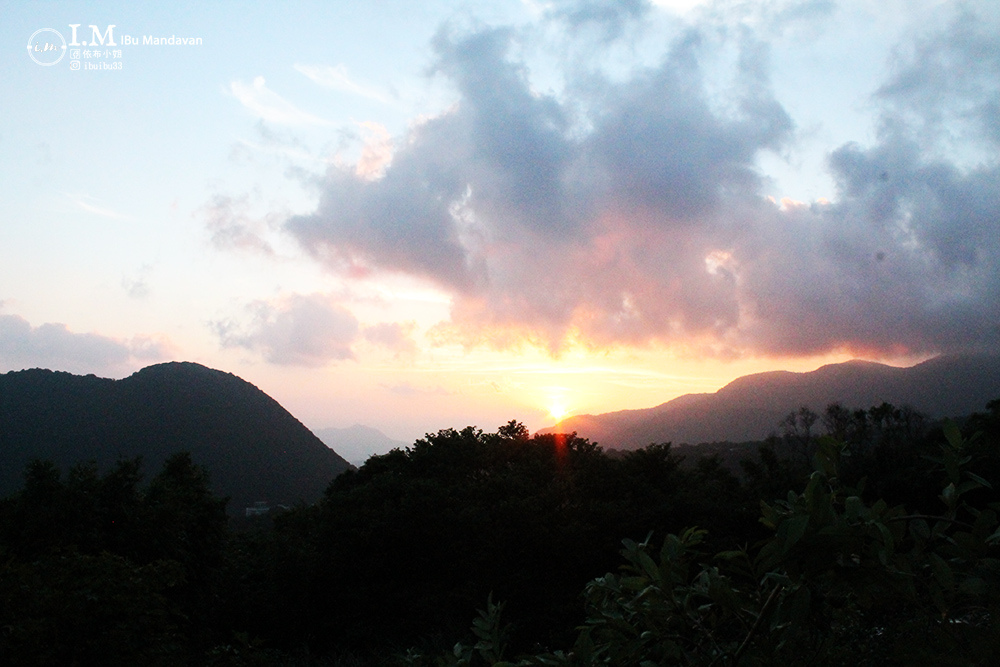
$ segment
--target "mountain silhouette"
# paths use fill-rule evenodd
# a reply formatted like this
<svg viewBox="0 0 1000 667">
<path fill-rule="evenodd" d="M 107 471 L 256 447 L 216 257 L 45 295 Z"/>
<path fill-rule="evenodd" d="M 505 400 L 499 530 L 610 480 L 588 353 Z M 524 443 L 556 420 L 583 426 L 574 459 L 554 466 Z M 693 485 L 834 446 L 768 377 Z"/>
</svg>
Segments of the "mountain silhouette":
<svg viewBox="0 0 1000 667">
<path fill-rule="evenodd" d="M 37 369 L 0 374 L 0 497 L 20 489 L 24 467 L 32 458 L 49 459 L 65 469 L 76 462 L 93 460 L 103 472 L 121 458 L 142 457 L 147 478 L 156 473 L 169 454 L 189 450 L 195 463 L 208 469 L 214 493 L 230 497 L 229 512 L 236 513 L 258 501 L 289 505 L 299 501 L 312 502 L 319 498 L 332 479 L 351 466 L 263 391 L 234 375 L 188 362 L 170 362 L 147 367 L 120 381 Z"/>
<path fill-rule="evenodd" d="M 332 427 L 315 430 L 315 434 L 329 447 L 337 452 L 352 464 L 359 467 L 370 457 L 377 454 L 384 454 L 393 449 L 402 449 L 407 447 L 410 443 L 391 439 L 379 430 L 358 424 L 345 428 L 336 428 Z"/>
<path fill-rule="evenodd" d="M 653 443 L 668 442 L 693 444 L 709 442 L 739 442 L 763 439 L 776 430 L 784 416 L 804 405 L 821 415 L 829 403 L 838 402 L 850 409 L 865 408 L 887 402 L 899 407 L 908 406 L 933 417 L 962 416 L 982 409 L 989 400 L 1000 397 L 1000 355 L 939 356 L 908 368 L 899 368 L 873 362 L 857 360 L 823 366 L 814 371 L 803 373 L 783 371 L 764 372 L 740 377 L 713 393 L 683 395 L 653 408 L 571 417 L 541 432 L 575 432 L 607 448 L 634 449 Z"/>
</svg>

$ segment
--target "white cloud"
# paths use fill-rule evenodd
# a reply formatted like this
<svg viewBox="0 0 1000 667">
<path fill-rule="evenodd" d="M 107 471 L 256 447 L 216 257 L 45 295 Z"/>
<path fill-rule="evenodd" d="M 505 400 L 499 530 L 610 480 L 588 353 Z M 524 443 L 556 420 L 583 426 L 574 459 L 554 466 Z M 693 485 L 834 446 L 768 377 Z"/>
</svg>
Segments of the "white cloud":
<svg viewBox="0 0 1000 667">
<path fill-rule="evenodd" d="M 331 125 L 330 121 L 301 110 L 267 87 L 264 77 L 256 76 L 250 86 L 240 81 L 234 81 L 230 83 L 229 91 L 235 97 L 248 109 L 257 116 L 264 120 L 283 125 Z"/>
<path fill-rule="evenodd" d="M 335 66 L 325 65 L 311 65 L 295 63 L 294 68 L 314 82 L 321 86 L 356 95 L 384 103 L 389 101 L 387 97 L 372 87 L 362 85 L 351 79 L 345 65 L 339 64 Z"/>
<path fill-rule="evenodd" d="M 133 220 L 134 218 L 120 213 L 108 207 L 103 205 L 96 199 L 87 195 L 76 195 L 65 193 L 63 194 L 75 203 L 81 209 L 108 219 L 117 220 Z"/>
</svg>

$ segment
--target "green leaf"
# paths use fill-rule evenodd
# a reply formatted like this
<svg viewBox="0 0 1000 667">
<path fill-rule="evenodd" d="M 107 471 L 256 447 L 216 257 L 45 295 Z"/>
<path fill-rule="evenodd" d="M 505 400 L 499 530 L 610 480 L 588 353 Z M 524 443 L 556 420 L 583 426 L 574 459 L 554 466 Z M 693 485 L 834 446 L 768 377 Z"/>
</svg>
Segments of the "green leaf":
<svg viewBox="0 0 1000 667">
<path fill-rule="evenodd" d="M 809 520 L 809 516 L 797 516 L 784 521 L 779 529 L 779 535 L 784 533 L 783 553 L 787 553 L 804 535 L 808 526 Z"/>
<path fill-rule="evenodd" d="M 967 471 L 965 473 L 967 477 L 976 482 L 982 486 L 992 490 L 993 487 L 987 480 L 977 474 Z"/>
<path fill-rule="evenodd" d="M 934 577 L 943 590 L 953 590 L 955 583 L 954 574 L 946 562 L 938 555 L 931 552 L 928 556 Z"/>
<path fill-rule="evenodd" d="M 930 538 L 931 534 L 930 528 L 926 520 L 922 519 L 914 519 L 909 522 L 909 530 L 914 536 L 926 540 Z"/>
<path fill-rule="evenodd" d="M 865 508 L 863 501 L 857 496 L 850 496 L 845 499 L 845 512 L 848 518 L 855 519 L 862 518 Z"/>
<path fill-rule="evenodd" d="M 660 572 L 658 567 L 649 555 L 644 551 L 639 551 L 638 556 L 639 562 L 642 566 L 643 570 L 651 581 L 660 581 Z"/>
<path fill-rule="evenodd" d="M 895 542 L 889 528 L 882 523 L 875 523 L 876 526 L 881 536 L 887 552 L 890 553 L 894 550 Z"/>
<path fill-rule="evenodd" d="M 941 495 L 939 496 L 941 499 L 949 509 L 953 509 L 957 501 L 957 491 L 954 483 L 949 483 L 943 490 Z"/>
<path fill-rule="evenodd" d="M 957 485 L 957 495 L 959 496 L 963 495 L 969 491 L 974 490 L 978 488 L 982 488 L 982 485 L 977 482 L 973 480 L 966 480 Z"/>
<path fill-rule="evenodd" d="M 963 448 L 963 441 L 960 429 L 955 422 L 949 419 L 950 420 L 946 420 L 942 428 L 943 432 L 948 443 L 954 450 L 959 451 Z"/>
</svg>

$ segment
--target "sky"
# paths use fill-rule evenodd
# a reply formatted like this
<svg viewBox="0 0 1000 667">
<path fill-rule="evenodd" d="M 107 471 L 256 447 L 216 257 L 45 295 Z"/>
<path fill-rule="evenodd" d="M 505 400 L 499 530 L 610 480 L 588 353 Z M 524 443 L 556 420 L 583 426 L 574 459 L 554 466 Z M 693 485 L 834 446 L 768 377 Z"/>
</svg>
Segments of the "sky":
<svg viewBox="0 0 1000 667">
<path fill-rule="evenodd" d="M 181 7 L 139 2 L 3 2 L 0 65 L 0 372 L 36 367 L 121 378 L 153 363 L 183 359 L 233 373 L 260 387 L 311 429 L 365 424 L 405 442 L 440 429 L 475 424 L 489 431 L 514 418 L 537 430 L 563 415 L 652 407 L 685 393 L 713 391 L 741 375 L 770 370 L 804 371 L 856 357 L 905 366 L 935 355 L 1000 349 L 1000 3 L 938 0 L 682 0 L 434 2 L 290 2 L 214 2 Z"/>
</svg>

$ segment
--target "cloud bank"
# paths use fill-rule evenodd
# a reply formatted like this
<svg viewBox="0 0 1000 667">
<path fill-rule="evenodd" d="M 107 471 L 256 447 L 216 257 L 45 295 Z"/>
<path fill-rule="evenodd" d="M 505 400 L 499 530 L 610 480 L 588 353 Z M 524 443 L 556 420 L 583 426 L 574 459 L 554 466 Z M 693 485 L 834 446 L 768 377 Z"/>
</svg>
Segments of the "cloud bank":
<svg viewBox="0 0 1000 667">
<path fill-rule="evenodd" d="M 748 28 L 719 35 L 696 23 L 672 42 L 659 63 L 615 77 L 582 66 L 566 73 L 566 88 L 559 95 L 534 89 L 526 65 L 511 54 L 520 35 L 513 29 L 488 28 L 462 34 L 443 29 L 435 41 L 435 72 L 453 84 L 459 100 L 449 111 L 421 123 L 394 144 L 394 154 L 377 179 L 334 165 L 326 173 L 316 211 L 288 219 L 285 227 L 313 257 L 335 270 L 395 272 L 430 279 L 453 295 L 451 320 L 435 332 L 442 339 L 504 347 L 528 340 L 558 352 L 571 341 L 596 346 L 662 344 L 723 356 L 822 353 L 837 350 L 871 354 L 928 353 L 998 346 L 1000 339 L 1000 29 L 972 5 L 960 7 L 949 25 L 899 48 L 890 78 L 873 95 L 879 126 L 871 144 L 849 143 L 832 149 L 827 160 L 837 190 L 829 202 L 779 204 L 765 196 L 759 157 L 795 143 L 795 123 L 772 90 L 768 47 Z M 597 21 L 612 41 L 626 21 L 640 20 L 648 6 L 625 2 L 618 13 L 595 1 L 572 11 L 557 3 L 549 14 L 574 26 Z M 733 52 L 732 80 L 721 85 L 708 63 L 721 38 Z"/>
<path fill-rule="evenodd" d="M 335 296 L 315 293 L 306 295 L 292 294 L 272 300 L 258 300 L 248 304 L 241 315 L 211 324 L 223 347 L 244 349 L 259 352 L 270 363 L 292 366 L 319 367 L 335 362 L 357 359 L 354 346 L 362 340 L 393 353 L 397 358 L 412 357 L 416 351 L 416 345 L 412 338 L 415 324 L 390 322 L 364 325 Z"/>
<path fill-rule="evenodd" d="M 92 333 L 76 333 L 69 331 L 65 324 L 47 323 L 34 327 L 22 317 L 11 314 L 0 314 L 0 370 L 16 370 L 39 367 L 82 374 L 87 373 L 115 376 L 132 371 L 132 362 L 149 363 L 164 360 L 172 350 L 166 341 L 140 335 L 129 340 L 120 340 Z"/>
</svg>

